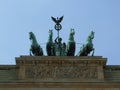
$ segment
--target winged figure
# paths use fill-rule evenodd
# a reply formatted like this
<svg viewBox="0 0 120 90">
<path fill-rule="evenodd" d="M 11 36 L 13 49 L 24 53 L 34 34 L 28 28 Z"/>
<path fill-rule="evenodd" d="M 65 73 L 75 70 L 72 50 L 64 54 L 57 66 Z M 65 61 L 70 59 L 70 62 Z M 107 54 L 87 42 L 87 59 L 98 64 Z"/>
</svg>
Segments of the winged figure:
<svg viewBox="0 0 120 90">
<path fill-rule="evenodd" d="M 60 24 L 60 23 L 63 19 L 64 16 L 63 16 L 59 18 L 57 17 L 58 18 L 51 17 L 52 19 L 57 25 Z"/>
</svg>

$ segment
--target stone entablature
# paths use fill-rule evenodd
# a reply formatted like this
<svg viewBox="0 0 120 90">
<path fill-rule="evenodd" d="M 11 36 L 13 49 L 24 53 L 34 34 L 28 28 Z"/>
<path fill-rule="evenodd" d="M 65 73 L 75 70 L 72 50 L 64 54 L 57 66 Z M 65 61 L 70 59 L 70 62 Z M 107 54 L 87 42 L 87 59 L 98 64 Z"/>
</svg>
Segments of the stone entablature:
<svg viewBox="0 0 120 90">
<path fill-rule="evenodd" d="M 77 57 L 59 56 L 60 57 L 49 56 L 41 56 L 43 57 L 37 56 L 22 56 L 17 58 L 16 59 L 16 63 L 19 68 L 19 79 L 22 80 L 32 80 L 49 81 L 53 81 L 55 80 L 59 82 L 68 81 L 76 82 L 92 80 L 94 81 L 99 80 L 104 80 L 104 73 L 103 68 L 106 64 L 106 58 L 102 58 L 101 56 L 96 56 L 91 57 L 86 56 L 80 57 L 75 56 Z"/>
<path fill-rule="evenodd" d="M 16 65 L 0 65 L 0 90 L 45 90 L 49 90 L 47 89 L 54 90 L 89 90 L 87 89 L 94 90 L 120 90 L 120 66 L 118 65 L 106 65 L 106 63 L 107 59 L 100 56 L 88 57 L 89 56 L 83 57 L 60 57 L 62 56 L 57 57 L 51 56 L 52 57 L 40 56 L 42 57 L 36 56 L 21 56 L 16 58 Z"/>
</svg>

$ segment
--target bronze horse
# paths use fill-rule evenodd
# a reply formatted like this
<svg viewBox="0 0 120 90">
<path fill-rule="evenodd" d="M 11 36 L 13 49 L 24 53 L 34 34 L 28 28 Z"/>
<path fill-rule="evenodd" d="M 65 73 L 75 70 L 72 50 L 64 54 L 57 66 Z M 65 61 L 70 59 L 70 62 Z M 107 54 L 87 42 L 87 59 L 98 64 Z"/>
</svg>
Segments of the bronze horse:
<svg viewBox="0 0 120 90">
<path fill-rule="evenodd" d="M 67 51 L 67 56 L 74 56 L 75 52 L 75 50 L 76 44 L 74 40 L 74 36 L 75 32 L 74 29 L 71 29 L 70 31 L 69 40 L 67 46 L 66 53 Z"/>
<path fill-rule="evenodd" d="M 92 50 L 92 57 L 94 54 L 94 50 L 92 41 L 94 38 L 94 32 L 92 30 L 91 32 L 87 38 L 85 45 L 84 43 L 83 45 L 80 49 L 79 54 L 78 52 L 77 56 L 88 56 Z"/>
<path fill-rule="evenodd" d="M 43 51 L 40 45 L 39 45 L 33 32 L 29 32 L 29 38 L 32 42 L 30 49 L 30 56 L 33 56 L 31 55 L 36 56 L 43 56 Z M 31 52 L 32 52 L 32 53 L 31 54 Z"/>
<path fill-rule="evenodd" d="M 49 34 L 48 41 L 46 45 L 46 51 L 48 56 L 55 56 L 54 45 L 52 37 L 53 37 L 53 33 L 52 30 L 49 30 Z"/>
</svg>

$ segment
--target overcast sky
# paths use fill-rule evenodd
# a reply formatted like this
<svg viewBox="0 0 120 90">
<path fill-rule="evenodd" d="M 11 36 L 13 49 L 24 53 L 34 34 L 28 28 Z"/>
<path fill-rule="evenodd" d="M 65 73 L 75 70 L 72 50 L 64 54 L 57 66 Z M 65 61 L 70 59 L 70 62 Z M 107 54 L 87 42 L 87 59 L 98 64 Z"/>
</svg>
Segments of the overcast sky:
<svg viewBox="0 0 120 90">
<path fill-rule="evenodd" d="M 95 56 L 102 56 L 106 58 L 108 58 L 107 64 L 112 65 L 120 65 L 120 39 L 120 0 L 0 0 L 0 64 L 15 64 L 15 57 L 18 57 L 22 55 L 29 55 L 29 50 L 31 42 L 30 42 L 28 33 L 31 31 L 35 34 L 38 41 L 44 51 L 44 54 L 46 54 L 45 45 L 48 39 L 48 33 L 49 29 L 53 29 L 53 33 L 54 33 L 53 39 L 57 38 L 57 33 L 54 29 L 54 23 L 51 19 L 51 16 L 58 17 L 62 17 L 60 16 L 64 15 L 64 18 L 61 24 L 62 24 L 63 28 L 60 32 L 60 37 L 62 37 L 63 41 L 67 43 L 69 35 L 70 29 L 73 28 L 75 29 L 75 39 L 76 43 L 80 43 L 82 44 L 77 44 L 76 50 L 76 54 L 78 52 L 83 43 L 85 43 L 87 37 L 92 29 L 95 33 L 95 36 L 93 42 L 95 50 Z"/>
</svg>

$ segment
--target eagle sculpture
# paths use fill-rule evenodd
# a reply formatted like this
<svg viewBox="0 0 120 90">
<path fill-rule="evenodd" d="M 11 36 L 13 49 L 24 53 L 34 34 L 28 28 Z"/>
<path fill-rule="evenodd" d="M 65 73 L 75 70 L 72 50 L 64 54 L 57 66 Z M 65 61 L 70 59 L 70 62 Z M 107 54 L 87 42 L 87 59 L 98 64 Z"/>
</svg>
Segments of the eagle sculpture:
<svg viewBox="0 0 120 90">
<path fill-rule="evenodd" d="M 54 22 L 58 25 L 59 25 L 61 21 L 62 21 L 64 16 L 63 16 L 59 18 L 57 17 L 58 18 L 51 17 Z"/>
</svg>

